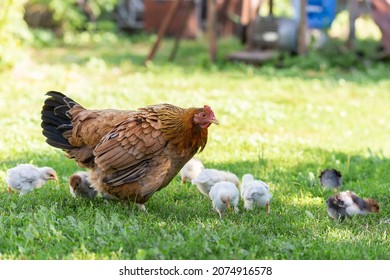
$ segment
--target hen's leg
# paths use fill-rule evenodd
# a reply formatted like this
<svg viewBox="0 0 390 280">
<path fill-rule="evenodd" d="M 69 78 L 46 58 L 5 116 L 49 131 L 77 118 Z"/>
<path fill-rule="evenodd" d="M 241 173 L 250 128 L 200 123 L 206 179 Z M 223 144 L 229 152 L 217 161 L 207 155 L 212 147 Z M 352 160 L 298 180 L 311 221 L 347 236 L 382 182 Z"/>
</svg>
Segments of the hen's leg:
<svg viewBox="0 0 390 280">
<path fill-rule="evenodd" d="M 267 214 L 270 214 L 270 203 L 267 203 L 266 206 Z"/>
</svg>

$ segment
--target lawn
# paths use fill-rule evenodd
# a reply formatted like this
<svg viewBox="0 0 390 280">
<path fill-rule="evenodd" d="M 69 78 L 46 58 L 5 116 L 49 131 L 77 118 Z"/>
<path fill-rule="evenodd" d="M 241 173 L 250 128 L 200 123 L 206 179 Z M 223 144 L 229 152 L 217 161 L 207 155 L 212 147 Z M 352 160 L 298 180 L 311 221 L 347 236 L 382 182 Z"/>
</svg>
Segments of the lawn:
<svg viewBox="0 0 390 280">
<path fill-rule="evenodd" d="M 102 39 L 65 47 L 61 44 L 27 48 L 27 59 L 22 59 L 15 69 L 0 73 L 0 177 L 5 176 L 5 171 L 19 163 L 31 163 L 55 168 L 60 178 L 59 184 L 51 183 L 20 198 L 15 191 L 9 196 L 5 182 L 0 181 L 0 259 L 274 259 L 390 259 L 389 225 L 390 221 L 389 193 L 390 183 L 390 78 L 390 64 L 361 59 L 350 55 L 333 54 L 321 57 L 310 54 L 305 58 L 290 58 L 277 67 L 271 64 L 261 67 L 223 62 L 222 57 L 240 46 L 235 40 L 221 40 L 219 62 L 213 65 L 208 60 L 205 42 L 184 42 L 174 63 L 166 62 L 173 41 L 166 41 L 154 62 L 143 67 L 142 62 L 154 37 L 140 35 L 132 39 L 103 35 Z M 250 173 L 268 183 L 273 194 L 270 216 L 262 209 L 246 212 L 240 200 L 240 213 L 228 213 L 222 220 L 211 208 L 211 201 L 190 184 L 181 186 L 178 175 L 167 187 L 153 196 L 146 205 L 148 212 L 139 211 L 133 204 L 123 205 L 114 201 L 75 199 L 69 193 L 68 177 L 80 168 L 60 151 L 46 144 L 40 128 L 40 110 L 48 90 L 61 91 L 88 108 L 99 109 L 111 108 L 132 109 L 152 104 L 169 103 L 184 107 L 208 105 L 212 107 L 221 124 L 210 127 L 208 143 L 204 151 L 197 155 L 207 167 L 231 171 L 239 176 Z M 319 186 L 318 175 L 324 168 L 337 168 L 343 175 L 343 190 L 349 189 L 364 197 L 372 197 L 380 202 L 381 214 L 356 217 L 341 223 L 328 219 L 324 200 L 333 193 Z"/>
</svg>

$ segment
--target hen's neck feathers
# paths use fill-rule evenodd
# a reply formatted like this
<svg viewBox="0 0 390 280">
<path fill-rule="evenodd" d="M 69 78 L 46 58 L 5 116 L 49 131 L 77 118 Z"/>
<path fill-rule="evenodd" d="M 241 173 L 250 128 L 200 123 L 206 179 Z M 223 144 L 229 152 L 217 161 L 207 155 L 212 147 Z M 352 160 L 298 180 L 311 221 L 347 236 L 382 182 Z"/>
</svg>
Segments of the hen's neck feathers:
<svg viewBox="0 0 390 280">
<path fill-rule="evenodd" d="M 200 149 L 201 152 L 205 148 L 207 140 L 207 128 L 202 129 L 199 125 L 194 123 L 193 118 L 194 114 L 198 113 L 200 109 L 198 108 L 191 108 L 185 109 L 168 104 L 164 104 L 157 113 L 158 117 L 161 122 L 161 128 L 166 139 L 168 141 L 175 146 L 181 151 L 190 149 L 194 153 Z"/>
</svg>

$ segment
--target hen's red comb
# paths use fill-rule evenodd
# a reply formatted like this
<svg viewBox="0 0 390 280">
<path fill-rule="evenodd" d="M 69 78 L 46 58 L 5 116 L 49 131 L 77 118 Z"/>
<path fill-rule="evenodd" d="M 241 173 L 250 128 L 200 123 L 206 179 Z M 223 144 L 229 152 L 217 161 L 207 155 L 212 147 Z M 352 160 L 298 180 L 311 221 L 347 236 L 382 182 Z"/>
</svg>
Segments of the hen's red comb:
<svg viewBox="0 0 390 280">
<path fill-rule="evenodd" d="M 204 109 L 212 116 L 215 117 L 214 113 L 211 108 L 207 105 L 204 105 Z"/>
</svg>

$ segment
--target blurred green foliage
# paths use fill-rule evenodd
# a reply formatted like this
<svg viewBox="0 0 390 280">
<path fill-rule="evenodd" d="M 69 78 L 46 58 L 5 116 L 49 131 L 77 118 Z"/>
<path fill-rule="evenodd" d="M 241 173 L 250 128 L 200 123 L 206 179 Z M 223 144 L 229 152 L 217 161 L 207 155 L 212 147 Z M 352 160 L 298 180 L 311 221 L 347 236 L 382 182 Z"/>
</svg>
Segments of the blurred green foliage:
<svg viewBox="0 0 390 280">
<path fill-rule="evenodd" d="M 99 25 L 100 21 L 113 20 L 112 13 L 118 1 L 119 0 L 28 0 L 30 6 L 37 6 L 46 7 L 52 14 L 55 21 L 60 24 L 64 32 L 71 32 L 83 30 L 93 30 L 103 25 Z"/>
<path fill-rule="evenodd" d="M 115 30 L 115 23 L 113 12 L 118 0 L 2 0 L 0 3 L 0 71 L 6 69 L 12 68 L 22 57 L 24 53 L 23 46 L 24 43 L 33 43 L 38 46 L 51 44 L 57 36 L 67 41 L 74 37 L 76 33 L 96 31 L 111 31 Z"/>
<path fill-rule="evenodd" d="M 27 0 L 4 0 L 0 2 L 0 70 L 6 69 L 12 67 L 16 60 L 20 59 L 23 54 L 22 43 L 24 41 L 31 40 L 31 35 L 25 22 L 23 19 L 24 9 L 24 5 Z"/>
</svg>

